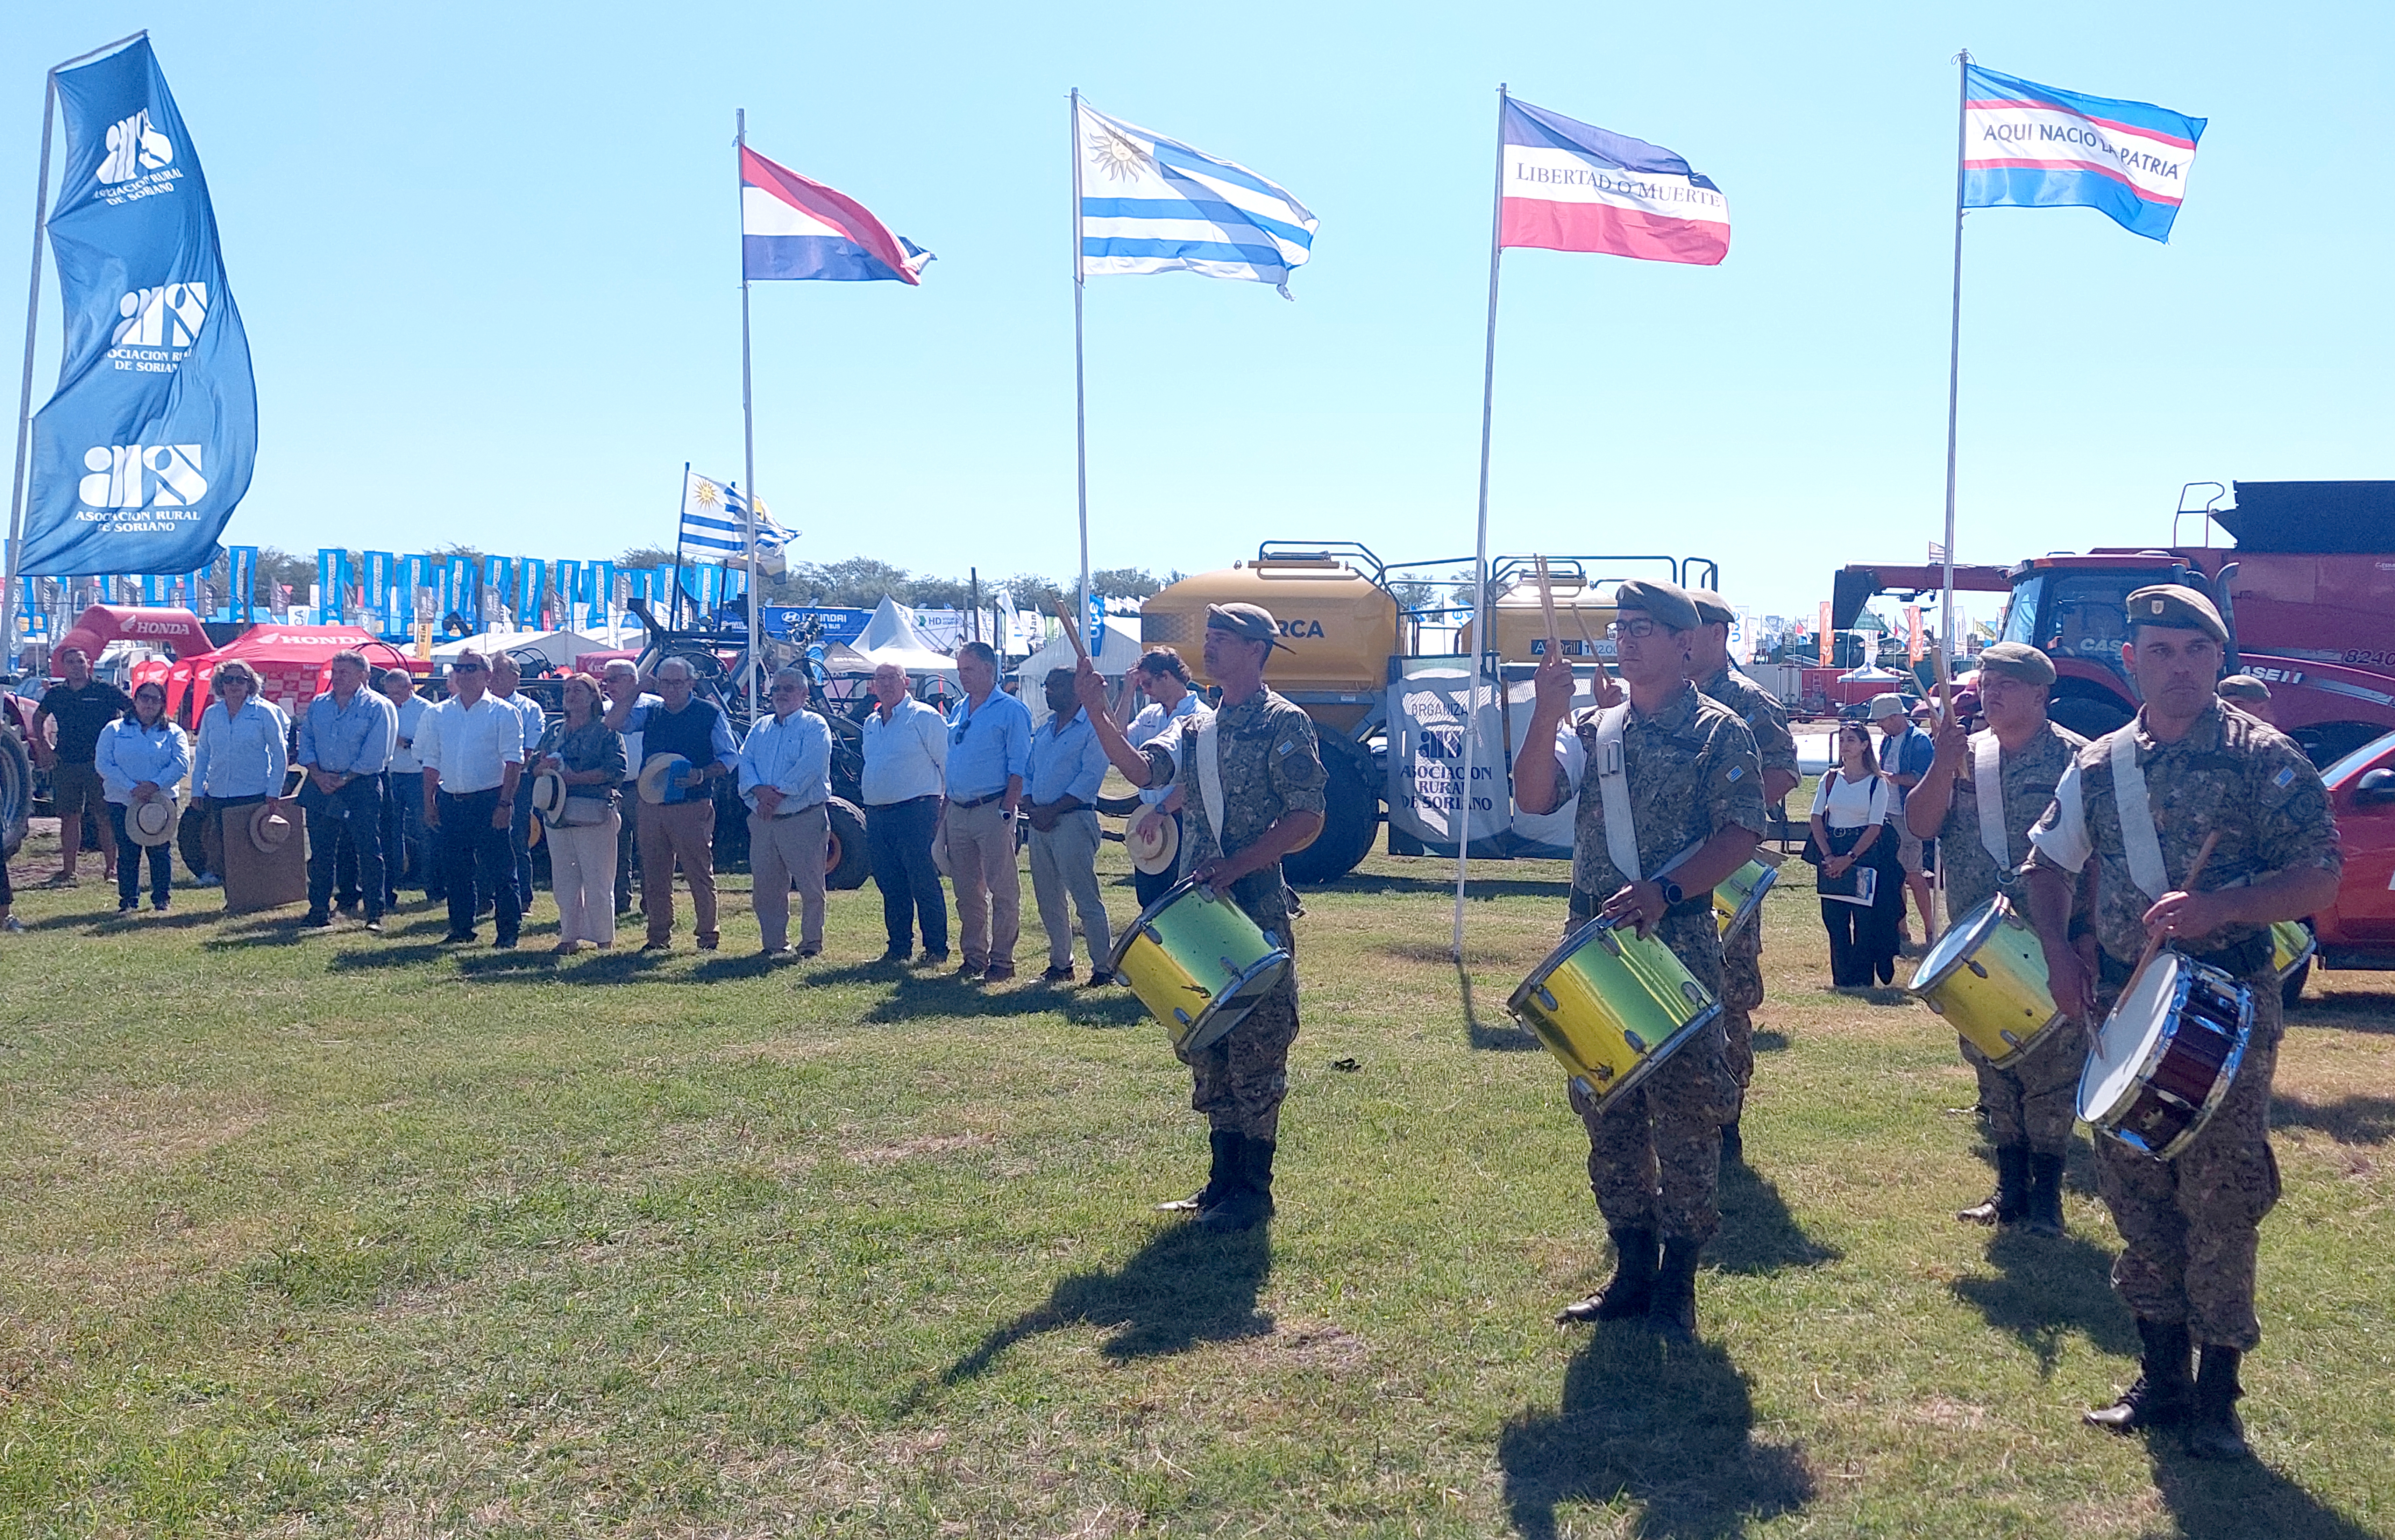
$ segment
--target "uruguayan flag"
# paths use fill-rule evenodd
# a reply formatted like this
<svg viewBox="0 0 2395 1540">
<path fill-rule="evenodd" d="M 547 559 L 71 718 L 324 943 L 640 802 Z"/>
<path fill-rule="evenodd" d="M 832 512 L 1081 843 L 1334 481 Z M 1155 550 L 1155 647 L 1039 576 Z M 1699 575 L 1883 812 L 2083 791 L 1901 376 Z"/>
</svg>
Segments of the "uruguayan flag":
<svg viewBox="0 0 2395 1540">
<path fill-rule="evenodd" d="M 745 558 L 748 552 L 748 505 L 736 487 L 717 482 L 686 468 L 685 498 L 681 520 L 680 543 L 685 553 L 705 557 Z M 773 520 L 765 505 L 759 504 L 756 520 L 757 545 L 761 557 L 776 553 L 796 535 Z"/>
<path fill-rule="evenodd" d="M 1290 272 L 1307 260 L 1317 220 L 1287 191 L 1247 169 L 1096 112 L 1081 101 L 1077 125 L 1081 273 L 1146 273 L 1184 270 L 1212 277 L 1274 283 L 1286 297 Z"/>
</svg>

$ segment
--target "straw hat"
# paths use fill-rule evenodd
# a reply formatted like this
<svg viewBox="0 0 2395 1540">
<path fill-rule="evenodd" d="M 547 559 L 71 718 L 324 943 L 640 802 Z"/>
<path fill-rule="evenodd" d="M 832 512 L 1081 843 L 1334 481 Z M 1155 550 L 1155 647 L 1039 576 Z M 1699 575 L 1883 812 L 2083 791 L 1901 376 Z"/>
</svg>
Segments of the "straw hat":
<svg viewBox="0 0 2395 1540">
<path fill-rule="evenodd" d="M 561 775 L 544 772 L 535 777 L 530 795 L 530 808 L 535 814 L 543 819 L 552 819 L 563 811 L 567 792 Z"/>
<path fill-rule="evenodd" d="M 271 799 L 255 806 L 247 821 L 247 832 L 253 847 L 260 852 L 271 854 L 280 849 L 295 833 L 295 823 L 284 814 L 281 802 Z"/>
<path fill-rule="evenodd" d="M 1160 875 L 1171 870 L 1178 854 L 1179 833 L 1175 821 L 1171 816 L 1144 809 L 1132 816 L 1126 827 L 1125 844 L 1134 868 L 1145 875 Z"/>
<path fill-rule="evenodd" d="M 147 801 L 137 801 L 126 806 L 125 820 L 126 836 L 137 844 L 147 847 L 167 846 L 175 841 L 183 809 L 179 797 L 172 796 Z"/>
</svg>

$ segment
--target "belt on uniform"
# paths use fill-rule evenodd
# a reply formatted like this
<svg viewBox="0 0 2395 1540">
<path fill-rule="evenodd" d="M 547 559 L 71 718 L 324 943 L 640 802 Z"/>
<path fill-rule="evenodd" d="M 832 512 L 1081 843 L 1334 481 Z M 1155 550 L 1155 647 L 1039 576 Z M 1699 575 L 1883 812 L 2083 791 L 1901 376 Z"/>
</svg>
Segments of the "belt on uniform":
<svg viewBox="0 0 2395 1540">
<path fill-rule="evenodd" d="M 969 810 L 999 801 L 1004 796 L 1005 793 L 1000 791 L 978 798 L 967 799 L 951 799 L 950 808 L 960 810 Z"/>
</svg>

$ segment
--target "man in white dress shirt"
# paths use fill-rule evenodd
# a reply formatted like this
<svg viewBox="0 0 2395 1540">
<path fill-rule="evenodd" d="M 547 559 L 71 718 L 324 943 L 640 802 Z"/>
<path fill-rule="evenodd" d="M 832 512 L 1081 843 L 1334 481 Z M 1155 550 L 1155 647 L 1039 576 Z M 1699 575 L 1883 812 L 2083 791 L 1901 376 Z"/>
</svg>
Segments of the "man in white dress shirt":
<svg viewBox="0 0 2395 1540">
<path fill-rule="evenodd" d="M 468 649 L 450 666 L 451 696 L 425 717 L 415 747 L 423 766 L 423 807 L 426 824 L 439 833 L 449 917 L 446 943 L 473 941 L 477 888 L 494 898 L 497 949 L 515 947 L 523 916 L 507 835 L 523 758 L 521 715 L 484 691 L 490 664 L 481 652 Z"/>
</svg>

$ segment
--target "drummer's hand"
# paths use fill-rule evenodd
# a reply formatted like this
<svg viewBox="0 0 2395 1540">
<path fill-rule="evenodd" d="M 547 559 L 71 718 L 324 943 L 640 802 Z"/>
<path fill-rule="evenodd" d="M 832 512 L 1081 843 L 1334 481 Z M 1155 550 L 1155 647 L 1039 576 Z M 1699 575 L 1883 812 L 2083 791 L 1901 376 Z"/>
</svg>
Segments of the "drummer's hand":
<svg viewBox="0 0 2395 1540">
<path fill-rule="evenodd" d="M 1610 672 L 1601 667 L 1592 682 L 1592 691 L 1594 704 L 1601 708 L 1610 708 L 1620 704 L 1628 697 Z"/>
<path fill-rule="evenodd" d="M 1606 901 L 1600 912 L 1601 916 L 1611 920 L 1617 925 L 1626 921 L 1634 923 L 1642 940 L 1649 937 L 1668 908 L 1659 884 L 1642 881 L 1625 886 Z"/>
<path fill-rule="evenodd" d="M 2212 892 L 2195 893 L 2175 890 L 2165 893 L 2146 914 L 2143 921 L 2150 936 L 2181 940 L 2210 935 L 2232 918 L 2228 902 L 2221 894 Z"/>
<path fill-rule="evenodd" d="M 1107 713 L 1110 704 L 1105 680 L 1091 661 L 1085 658 L 1076 666 L 1075 695 L 1081 706 L 1094 717 Z"/>
<path fill-rule="evenodd" d="M 2091 987 L 2093 975 L 2077 950 L 2068 945 L 2058 949 L 2049 944 L 2041 944 L 2047 968 L 2049 990 L 2058 1008 L 2080 1020 L 2092 1032 L 2094 1025 L 2094 1003 Z"/>
<path fill-rule="evenodd" d="M 1968 753 L 1968 732 L 1962 720 L 1960 713 L 1956 711 L 1940 721 L 1933 733 L 1934 765 L 1960 766 Z"/>
<path fill-rule="evenodd" d="M 1237 869 L 1232 858 L 1219 857 L 1198 865 L 1190 875 L 1193 880 L 1204 885 L 1218 898 L 1228 897 L 1232 886 L 1244 873 Z"/>
<path fill-rule="evenodd" d="M 1570 660 L 1558 650 L 1552 650 L 1542 654 L 1534 670 L 1533 678 L 1535 706 L 1559 718 L 1568 711 L 1577 685 Z"/>
</svg>

